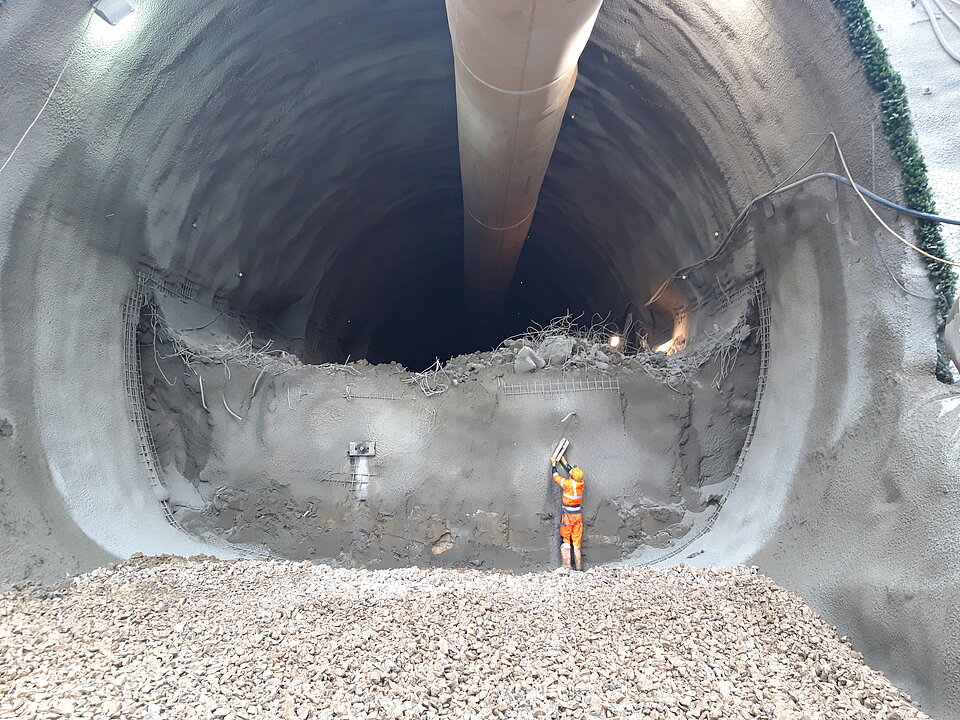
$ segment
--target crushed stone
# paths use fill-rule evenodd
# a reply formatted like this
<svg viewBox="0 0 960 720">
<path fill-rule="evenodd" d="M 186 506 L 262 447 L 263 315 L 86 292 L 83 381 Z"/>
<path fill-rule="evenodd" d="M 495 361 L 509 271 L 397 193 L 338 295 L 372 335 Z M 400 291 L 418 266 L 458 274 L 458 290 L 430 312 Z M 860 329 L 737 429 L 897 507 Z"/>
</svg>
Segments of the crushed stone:
<svg viewBox="0 0 960 720">
<path fill-rule="evenodd" d="M 751 568 L 598 568 L 579 573 L 564 571 L 519 575 L 474 571 L 406 568 L 384 571 L 338 569 L 304 562 L 134 556 L 131 560 L 95 570 L 56 590 L 29 589 L 0 595 L 0 718 L 503 718 L 755 718 L 813 720 L 839 717 L 896 720 L 926 717 L 799 598 Z"/>
</svg>

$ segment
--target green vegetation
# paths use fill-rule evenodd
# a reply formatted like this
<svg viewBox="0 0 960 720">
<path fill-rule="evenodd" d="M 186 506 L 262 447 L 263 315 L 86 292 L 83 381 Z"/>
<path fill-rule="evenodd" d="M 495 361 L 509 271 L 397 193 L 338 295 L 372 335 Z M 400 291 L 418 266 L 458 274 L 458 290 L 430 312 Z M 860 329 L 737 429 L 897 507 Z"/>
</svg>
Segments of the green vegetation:
<svg viewBox="0 0 960 720">
<path fill-rule="evenodd" d="M 937 213 L 929 186 L 927 169 L 915 137 L 908 104 L 906 89 L 899 75 L 892 67 L 883 44 L 876 34 L 874 24 L 863 0 L 831 0 L 846 20 L 847 34 L 854 52 L 860 58 L 867 81 L 880 95 L 880 106 L 882 129 L 892 151 L 892 155 L 900 164 L 905 204 L 911 208 L 929 213 Z M 936 375 L 943 382 L 953 382 L 949 359 L 944 354 L 942 344 L 942 332 L 946 317 L 955 297 L 957 277 L 952 267 L 924 258 L 937 297 L 936 308 L 939 328 L 938 357 Z M 946 250 L 939 224 L 927 221 L 917 221 L 915 235 L 919 246 L 935 256 L 947 258 Z"/>
</svg>

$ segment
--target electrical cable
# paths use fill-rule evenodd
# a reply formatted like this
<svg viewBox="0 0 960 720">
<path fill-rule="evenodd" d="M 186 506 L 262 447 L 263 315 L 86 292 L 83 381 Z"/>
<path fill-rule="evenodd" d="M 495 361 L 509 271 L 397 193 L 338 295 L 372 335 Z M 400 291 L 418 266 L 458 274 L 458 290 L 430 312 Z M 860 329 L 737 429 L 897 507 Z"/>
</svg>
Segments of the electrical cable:
<svg viewBox="0 0 960 720">
<path fill-rule="evenodd" d="M 0 173 L 2 173 L 22 144 L 34 126 L 39 120 L 48 105 L 75 53 L 92 19 L 94 11 L 91 9 L 88 19 L 79 36 L 74 42 L 69 52 L 66 60 L 56 80 L 40 110 L 24 132 L 0 168 Z"/>
<path fill-rule="evenodd" d="M 177 332 L 180 333 L 202 330 L 207 328 L 211 325 L 218 321 L 222 316 L 223 318 L 223 313 L 221 312 L 212 320 L 204 325 L 197 327 L 178 329 Z"/>
<path fill-rule="evenodd" d="M 917 298 L 934 301 L 938 299 L 936 296 L 921 295 L 910 290 L 898 280 L 883 255 L 878 239 L 874 236 L 874 246 L 877 250 L 877 254 L 891 279 L 903 292 Z"/>
<path fill-rule="evenodd" d="M 830 132 L 830 136 L 832 137 L 847 178 L 850 180 L 851 186 L 860 198 L 864 205 L 879 223 L 891 234 L 905 245 L 928 258 L 946 265 L 954 267 L 960 267 L 960 263 L 936 256 L 911 243 L 895 231 L 881 218 L 867 201 L 852 176 L 835 133 Z M 960 222 L 952 223 L 960 225 Z"/>
<path fill-rule="evenodd" d="M 643 306 L 648 307 L 656 301 L 672 280 L 682 276 L 687 272 L 710 262 L 715 259 L 724 251 L 746 217 L 750 209 L 758 202 L 773 194 L 785 191 L 804 183 L 805 179 L 790 185 L 786 185 L 806 167 L 829 140 L 829 136 L 825 136 L 819 144 L 795 170 L 795 171 L 772 190 L 765 194 L 754 198 L 739 214 L 730 230 L 726 234 L 716 249 L 712 254 L 698 262 L 677 270 L 663 282 L 654 294 Z"/>
<path fill-rule="evenodd" d="M 928 17 L 935 35 L 940 44 L 946 53 L 955 61 L 960 62 L 960 53 L 953 49 L 945 37 L 942 29 L 928 0 L 919 0 L 924 9 Z M 960 29 L 960 23 L 950 14 L 939 0 L 933 0 L 937 7 L 950 22 Z"/>
<path fill-rule="evenodd" d="M 934 0 L 937 6 L 952 24 L 960 30 L 960 21 L 953 17 L 943 4 L 943 0 Z M 960 3 L 956 0 L 952 0 L 955 4 L 960 5 Z"/>
<path fill-rule="evenodd" d="M 882 227 L 904 244 L 918 253 L 938 262 L 954 267 L 960 267 L 960 263 L 938 257 L 911 243 L 892 229 L 874 210 L 867 200 L 867 197 L 898 212 L 927 221 L 960 225 L 960 220 L 948 218 L 903 207 L 884 198 L 862 187 L 855 182 L 850 171 L 835 133 L 830 132 L 811 155 L 784 181 L 774 189 L 756 197 L 744 207 L 716 249 L 708 256 L 692 264 L 677 269 L 662 283 L 651 297 L 644 305 L 648 307 L 655 303 L 673 280 L 684 277 L 689 272 L 714 260 L 723 253 L 738 231 L 753 207 L 769 197 L 795 189 L 812 181 L 820 179 L 829 179 L 840 182 L 852 188 L 869 211 Z M 788 182 L 793 178 L 806 166 L 827 141 L 832 139 L 846 176 L 824 172 L 811 174 L 793 182 Z"/>
<path fill-rule="evenodd" d="M 866 197 L 880 204 L 903 214 L 923 220 L 960 226 L 960 220 L 923 212 L 899 205 L 880 196 L 857 184 L 857 189 Z M 852 188 L 854 184 L 848 178 L 834 173 L 823 172 L 814 174 L 804 178 L 804 181 L 826 178 L 834 180 Z M 789 189 L 788 186 L 782 189 Z"/>
</svg>

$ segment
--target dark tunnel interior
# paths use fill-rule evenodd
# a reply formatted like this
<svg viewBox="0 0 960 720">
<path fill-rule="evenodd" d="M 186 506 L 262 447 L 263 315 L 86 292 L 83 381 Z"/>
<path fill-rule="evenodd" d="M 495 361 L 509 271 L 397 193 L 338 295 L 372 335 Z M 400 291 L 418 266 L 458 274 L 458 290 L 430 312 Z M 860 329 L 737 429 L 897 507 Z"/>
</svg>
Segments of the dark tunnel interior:
<svg viewBox="0 0 960 720">
<path fill-rule="evenodd" d="M 205 80 L 204 120 L 179 129 L 191 138 L 186 147 L 206 161 L 191 177 L 180 238 L 171 251 L 150 248 L 152 262 L 206 284 L 233 305 L 269 318 L 288 338 L 304 338 L 304 359 L 311 362 L 364 358 L 375 363 L 396 361 L 418 371 L 437 359 L 494 347 L 504 338 L 569 312 L 589 323 L 600 318 L 619 324 L 628 305 L 641 306 L 668 273 L 703 254 L 731 203 L 725 181 L 698 128 L 634 60 L 607 51 L 611 29 L 602 17 L 580 61 L 580 73 L 540 196 L 540 201 L 501 316 L 485 330 L 466 318 L 463 299 L 463 222 L 451 46 L 442 3 L 403 5 L 387 3 L 379 14 L 354 11 L 345 5 L 321 9 L 266 6 L 256 9 L 256 23 L 224 13 L 211 19 L 211 33 L 238 37 L 221 50 L 223 70 Z M 201 62 L 202 48 L 186 46 L 172 73 Z M 169 183 L 190 169 L 180 165 L 160 169 Z M 145 114 L 153 108 L 148 95 L 135 110 Z M 295 52 L 306 44 L 320 48 L 316 53 Z M 665 328 L 669 305 L 657 314 Z M 151 157 L 162 163 L 162 146 Z M 250 35 L 252 24 L 265 31 Z"/>
</svg>

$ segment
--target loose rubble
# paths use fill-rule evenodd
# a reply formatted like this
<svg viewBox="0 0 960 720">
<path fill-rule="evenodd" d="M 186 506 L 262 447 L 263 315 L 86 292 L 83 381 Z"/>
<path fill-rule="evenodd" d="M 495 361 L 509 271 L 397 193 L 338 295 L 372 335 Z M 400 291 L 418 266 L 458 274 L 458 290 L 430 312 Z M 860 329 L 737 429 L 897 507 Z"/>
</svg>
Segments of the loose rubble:
<svg viewBox="0 0 960 720">
<path fill-rule="evenodd" d="M 129 561 L 97 570 L 58 590 L 28 590 L 0 595 L 0 718 L 597 718 L 765 718 L 788 719 L 865 718 L 889 720 L 926 717 L 798 598 L 750 568 L 698 569 L 599 568 L 582 573 L 554 572 L 520 575 L 451 570 L 349 570 L 305 563 L 136 556 Z"/>
<path fill-rule="evenodd" d="M 433 395 L 477 377 L 481 370 L 511 365 L 514 375 L 534 374 L 544 370 L 559 372 L 598 371 L 603 374 L 628 374 L 639 370 L 675 390 L 691 381 L 703 365 L 718 359 L 720 368 L 712 383 L 716 387 L 733 366 L 742 346 L 751 345 L 753 329 L 749 320 L 756 311 L 753 295 L 743 294 L 713 319 L 717 320 L 690 344 L 684 339 L 683 344 L 662 352 L 652 350 L 649 345 L 613 348 L 610 344 L 611 337 L 617 336 L 618 328 L 602 321 L 584 324 L 570 314 L 552 319 L 547 325 L 530 327 L 525 334 L 504 340 L 499 347 L 489 352 L 478 352 L 453 358 L 441 365 L 439 361 L 425 372 L 414 374 L 414 378 L 426 395 Z"/>
</svg>

